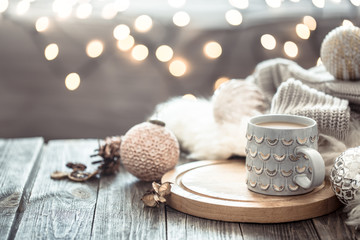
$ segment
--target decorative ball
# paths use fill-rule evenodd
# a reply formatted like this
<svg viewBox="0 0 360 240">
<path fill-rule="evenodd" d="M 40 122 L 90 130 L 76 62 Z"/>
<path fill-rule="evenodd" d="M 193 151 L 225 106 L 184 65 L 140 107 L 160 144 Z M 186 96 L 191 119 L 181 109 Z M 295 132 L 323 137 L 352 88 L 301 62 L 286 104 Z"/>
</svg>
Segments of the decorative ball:
<svg viewBox="0 0 360 240">
<path fill-rule="evenodd" d="M 351 148 L 342 153 L 336 160 L 331 170 L 330 176 L 330 180 L 332 185 L 332 189 L 338 198 L 342 203 L 347 204 L 354 199 L 354 197 L 360 188 L 360 146 L 355 148 Z"/>
<path fill-rule="evenodd" d="M 174 134 L 170 130 L 165 127 L 165 124 L 159 121 L 152 121 L 150 122 L 145 122 L 134 126 L 123 136 L 120 151 L 121 160 L 126 170 L 138 178 L 145 181 L 152 181 L 159 180 L 163 174 L 175 167 L 177 163 L 180 153 L 179 144 Z"/>
<path fill-rule="evenodd" d="M 334 29 L 326 35 L 322 43 L 320 55 L 323 63 L 328 72 L 332 74 L 335 77 L 340 80 L 360 80 L 360 28 L 353 26 L 342 26 Z"/>
</svg>

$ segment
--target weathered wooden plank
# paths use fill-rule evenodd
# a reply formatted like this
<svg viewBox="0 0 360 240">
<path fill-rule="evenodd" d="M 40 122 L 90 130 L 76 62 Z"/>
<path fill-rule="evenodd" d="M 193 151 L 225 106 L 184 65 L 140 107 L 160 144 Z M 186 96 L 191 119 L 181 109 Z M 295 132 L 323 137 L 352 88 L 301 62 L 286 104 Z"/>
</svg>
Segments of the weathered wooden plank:
<svg viewBox="0 0 360 240">
<path fill-rule="evenodd" d="M 39 156 L 44 142 L 42 138 L 29 138 L 25 139 L 0 139 L 0 238 L 6 239 L 11 235 L 12 227 L 17 218 L 17 210 L 22 207 L 22 203 L 28 196 L 28 188 L 31 188 L 32 179 L 36 176 L 37 169 L 33 167 L 36 166 L 39 160 Z"/>
<path fill-rule="evenodd" d="M 97 140 L 56 140 L 50 141 L 44 152 L 42 161 L 30 198 L 22 215 L 15 238 L 18 239 L 53 239 L 57 238 L 66 239 L 89 239 L 90 237 L 97 194 L 99 179 L 94 179 L 84 183 L 74 182 L 67 180 L 54 180 L 49 177 L 54 170 L 69 171 L 65 165 L 68 162 L 80 162 L 85 163 L 89 167 L 96 168 L 90 165 L 90 155 L 97 146 Z"/>
<path fill-rule="evenodd" d="M 166 223 L 164 205 L 157 208 L 152 208 L 144 207 L 141 198 L 144 193 L 151 188 L 151 183 L 142 182 L 138 180 L 129 173 L 125 171 L 121 166 L 120 171 L 117 175 L 109 176 L 103 176 L 100 181 L 100 185 L 92 235 L 94 239 L 166 239 Z"/>
<path fill-rule="evenodd" d="M 350 227 L 345 224 L 346 218 L 346 213 L 343 212 L 343 208 L 340 209 L 330 214 L 321 217 L 315 218 L 312 220 L 320 238 L 325 240 L 332 239 L 336 240 L 347 239 L 360 239 L 360 232 L 356 231 L 353 227 Z"/>
<path fill-rule="evenodd" d="M 223 222 L 219 221 L 209 220 L 191 216 L 180 212 L 171 208 L 171 207 L 166 206 L 167 222 L 167 233 L 168 239 L 207 239 L 211 240 L 216 239 L 242 239 L 242 234 L 238 223 Z"/>
<path fill-rule="evenodd" d="M 286 240 L 291 239 L 297 239 L 301 240 L 306 239 L 318 239 L 316 231 L 310 219 L 309 220 L 301 221 L 287 223 L 273 224 L 246 224 L 244 223 L 240 224 L 243 234 L 245 240 L 250 239 L 259 239 L 270 240 L 272 239 L 277 240 L 282 239 Z"/>
</svg>

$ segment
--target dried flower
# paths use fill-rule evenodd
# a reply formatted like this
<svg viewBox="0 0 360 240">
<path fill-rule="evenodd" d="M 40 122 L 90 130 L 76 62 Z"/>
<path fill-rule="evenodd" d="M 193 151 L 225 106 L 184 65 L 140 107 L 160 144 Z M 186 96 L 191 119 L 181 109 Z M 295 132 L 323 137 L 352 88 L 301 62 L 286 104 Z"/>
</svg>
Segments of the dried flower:
<svg viewBox="0 0 360 240">
<path fill-rule="evenodd" d="M 151 207 L 155 207 L 159 206 L 160 203 L 166 203 L 166 196 L 170 195 L 171 191 L 171 184 L 170 182 L 166 182 L 162 184 L 161 184 L 154 182 L 152 184 L 152 189 L 151 190 L 146 192 L 141 199 L 144 202 L 145 206 Z"/>
</svg>

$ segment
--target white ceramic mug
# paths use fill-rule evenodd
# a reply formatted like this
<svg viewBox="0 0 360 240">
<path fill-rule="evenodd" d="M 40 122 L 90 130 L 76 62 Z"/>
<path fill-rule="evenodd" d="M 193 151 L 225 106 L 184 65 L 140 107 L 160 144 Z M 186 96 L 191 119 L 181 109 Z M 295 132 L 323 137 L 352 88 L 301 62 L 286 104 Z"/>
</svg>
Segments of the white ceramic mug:
<svg viewBox="0 0 360 240">
<path fill-rule="evenodd" d="M 275 115 L 262 115 L 251 118 L 248 123 L 246 138 L 247 138 L 246 153 L 247 183 L 248 189 L 255 192 L 268 195 L 294 195 L 303 194 L 311 191 L 316 187 L 323 183 L 325 176 L 325 165 L 321 156 L 317 150 L 318 132 L 316 121 L 310 118 L 292 115 L 277 114 Z"/>
</svg>

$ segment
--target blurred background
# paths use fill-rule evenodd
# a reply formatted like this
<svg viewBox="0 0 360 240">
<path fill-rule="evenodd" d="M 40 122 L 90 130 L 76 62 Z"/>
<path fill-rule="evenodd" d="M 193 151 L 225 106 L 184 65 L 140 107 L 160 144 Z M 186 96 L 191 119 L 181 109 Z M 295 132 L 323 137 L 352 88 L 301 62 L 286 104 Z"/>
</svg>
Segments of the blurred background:
<svg viewBox="0 0 360 240">
<path fill-rule="evenodd" d="M 326 34 L 335 27 L 348 24 L 359 25 L 360 13 L 360 0 L 169 0 L 13 0 L 0 0 L 0 138 L 43 136 L 46 140 L 64 138 L 102 138 L 113 135 L 123 135 L 130 127 L 143 121 L 152 113 L 156 105 L 177 95 L 196 100 L 200 97 L 209 98 L 217 86 L 230 78 L 244 78 L 251 74 L 257 64 L 264 60 L 278 57 L 291 59 L 306 69 L 322 63 L 319 57 L 321 43 Z"/>
</svg>

